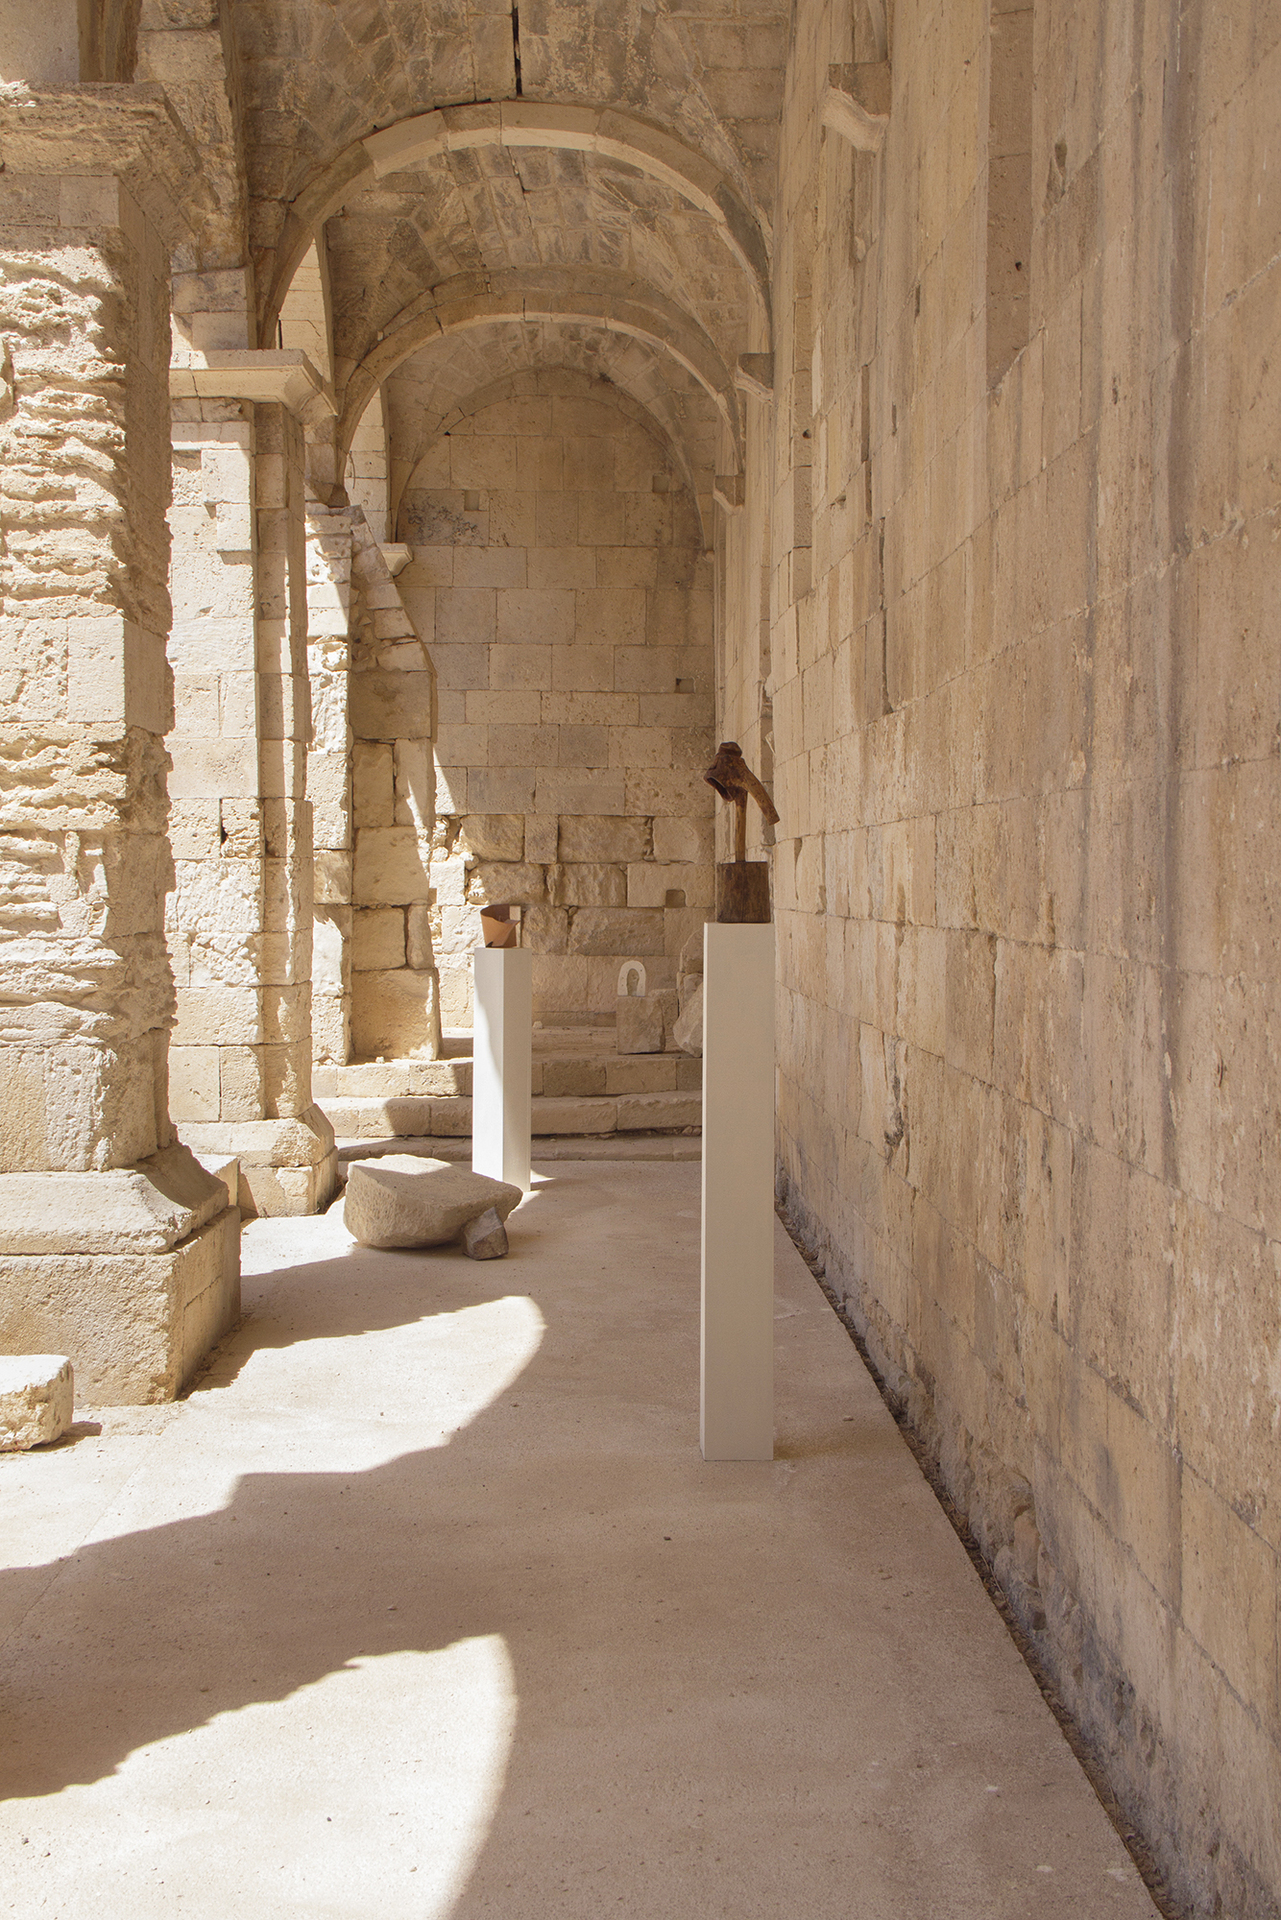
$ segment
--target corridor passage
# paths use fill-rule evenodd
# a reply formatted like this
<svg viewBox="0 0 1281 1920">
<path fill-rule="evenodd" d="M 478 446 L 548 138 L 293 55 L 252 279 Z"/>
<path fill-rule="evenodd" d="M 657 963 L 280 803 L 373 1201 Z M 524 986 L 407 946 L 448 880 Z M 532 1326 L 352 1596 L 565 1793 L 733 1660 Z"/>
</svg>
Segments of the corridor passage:
<svg viewBox="0 0 1281 1920">
<path fill-rule="evenodd" d="M 79 1414 L 74 1436 L 51 1451 L 0 1459 L 4 1569 L 0 1582 L 0 1914 L 27 1920 L 295 1920 L 600 1920 L 1137 1920 L 1156 1911 L 846 1335 L 780 1227 L 777 1239 L 777 1456 L 774 1464 L 702 1464 L 697 1447 L 699 1168 L 694 1164 L 547 1162 L 513 1221 L 507 1261 L 473 1265 L 453 1249 L 406 1255 L 356 1250 L 335 1210 L 321 1217 L 256 1221 L 244 1234 L 246 1318 L 183 1403 Z"/>
</svg>

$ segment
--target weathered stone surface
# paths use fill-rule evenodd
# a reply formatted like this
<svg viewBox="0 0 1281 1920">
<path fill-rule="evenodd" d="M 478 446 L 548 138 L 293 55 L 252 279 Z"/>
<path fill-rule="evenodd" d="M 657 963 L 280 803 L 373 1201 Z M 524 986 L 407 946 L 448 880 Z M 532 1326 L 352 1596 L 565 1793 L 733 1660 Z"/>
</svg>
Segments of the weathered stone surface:
<svg viewBox="0 0 1281 1920">
<path fill-rule="evenodd" d="M 353 1051 L 360 1057 L 392 1059 L 419 1052 L 429 1055 L 439 1052 L 440 1038 L 439 980 L 435 969 L 420 970 L 405 967 L 354 974 L 352 985 L 351 1024 Z"/>
<path fill-rule="evenodd" d="M 703 1010 L 703 985 L 701 977 L 687 995 L 672 1028 L 672 1037 L 677 1047 L 687 1054 L 702 1056 Z"/>
<path fill-rule="evenodd" d="M 62 1351 L 70 1358 L 81 1398 L 97 1404 L 143 1404 L 172 1399 L 211 1347 L 235 1324 L 240 1312 L 239 1219 L 234 1209 L 227 1208 L 166 1253 L 6 1255 L 0 1299 L 0 1348 L 13 1352 Z"/>
<path fill-rule="evenodd" d="M 486 1260 L 504 1257 L 508 1251 L 508 1237 L 503 1219 L 495 1208 L 491 1208 L 465 1223 L 459 1237 L 463 1250 L 467 1257 L 476 1260 Z"/>
<path fill-rule="evenodd" d="M 630 953 L 649 956 L 664 953 L 663 915 L 661 911 L 584 907 L 575 912 L 569 930 L 569 953 L 593 955 L 617 955 Z"/>
<path fill-rule="evenodd" d="M 451 1242 L 466 1223 L 493 1208 L 503 1222 L 522 1198 L 520 1188 L 445 1162 L 399 1154 L 353 1165 L 348 1176 L 343 1216 L 347 1228 L 361 1244 L 385 1249 L 432 1246 Z"/>
<path fill-rule="evenodd" d="M 681 949 L 678 968 L 679 975 L 702 975 L 704 970 L 704 936 L 701 928 L 687 939 Z"/>
<path fill-rule="evenodd" d="M 480 863 L 471 871 L 467 893 L 468 903 L 479 907 L 485 904 L 540 904 L 545 900 L 546 888 L 544 869 L 538 866 L 514 863 Z"/>
<path fill-rule="evenodd" d="M 682 1131 L 700 1126 L 702 1115 L 701 1095 L 677 1093 L 627 1094 L 618 1098 L 618 1131 Z"/>
<path fill-rule="evenodd" d="M 652 996 L 659 1009 L 662 1022 L 665 1048 L 675 1046 L 674 1029 L 679 1013 L 679 1000 L 677 991 L 674 987 L 656 988 Z"/>
<path fill-rule="evenodd" d="M 617 998 L 617 1050 L 621 1054 L 661 1053 L 664 1041 L 663 1008 L 657 996 L 622 995 Z"/>
<path fill-rule="evenodd" d="M 562 820 L 559 843 L 560 858 L 563 862 L 624 863 L 643 858 L 647 850 L 648 835 L 645 821 L 624 818 L 580 816 Z"/>
<path fill-rule="evenodd" d="M 459 823 L 463 843 L 478 861 L 499 861 L 518 862 L 523 859 L 525 850 L 525 818 L 522 814 L 500 815 L 473 815 L 464 816 Z"/>
<path fill-rule="evenodd" d="M 31 1355 L 23 1356 L 0 1356 L 0 1452 L 24 1450 L 56 1440 L 72 1425 L 74 1405 L 73 1371 L 69 1360 L 62 1355 Z"/>
<path fill-rule="evenodd" d="M 172 1248 L 221 1212 L 228 1203 L 226 1186 L 203 1169 L 187 1147 L 173 1147 L 135 1168 L 82 1174 L 46 1173 L 0 1175 L 0 1254 L 161 1252 Z"/>
<path fill-rule="evenodd" d="M 548 874 L 548 899 L 559 907 L 580 906 L 623 907 L 629 904 L 625 869 L 620 866 L 586 862 L 561 864 L 551 868 Z"/>
</svg>

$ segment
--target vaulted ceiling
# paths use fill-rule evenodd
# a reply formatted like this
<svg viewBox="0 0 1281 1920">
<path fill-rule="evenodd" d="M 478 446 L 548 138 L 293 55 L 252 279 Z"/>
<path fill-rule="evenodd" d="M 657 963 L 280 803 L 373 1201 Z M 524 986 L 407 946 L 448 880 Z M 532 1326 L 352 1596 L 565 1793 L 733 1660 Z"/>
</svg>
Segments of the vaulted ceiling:
<svg viewBox="0 0 1281 1920">
<path fill-rule="evenodd" d="M 405 0 L 143 0 L 149 68 L 177 73 L 178 30 L 221 28 L 240 164 L 242 228 L 255 271 L 261 343 L 275 344 L 277 318 L 299 264 L 316 245 L 328 268 L 339 442 L 348 441 L 365 405 L 407 359 L 424 351 L 439 368 L 484 365 L 483 337 L 502 347 L 495 375 L 530 353 L 628 370 L 629 392 L 650 409 L 691 473 L 716 465 L 707 445 L 715 422 L 732 463 L 742 448 L 734 372 L 740 353 L 769 350 L 770 215 L 790 5 L 780 0 Z M 472 335 L 464 350 L 440 346 L 459 329 Z M 200 113 L 199 89 L 188 86 L 191 113 Z"/>
</svg>

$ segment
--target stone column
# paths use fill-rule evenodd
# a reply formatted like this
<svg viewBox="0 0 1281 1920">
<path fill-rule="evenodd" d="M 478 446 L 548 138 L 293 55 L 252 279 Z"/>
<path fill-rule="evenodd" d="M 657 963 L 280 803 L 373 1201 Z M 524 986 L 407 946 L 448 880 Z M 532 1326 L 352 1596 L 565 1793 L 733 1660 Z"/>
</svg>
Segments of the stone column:
<svg viewBox="0 0 1281 1920">
<path fill-rule="evenodd" d="M 330 1066 L 345 1063 L 351 1055 L 351 956 L 353 921 L 352 735 L 350 713 L 352 592 L 352 515 L 349 509 L 329 509 L 313 501 L 308 506 L 309 608 L 308 660 L 313 706 L 313 731 L 308 768 L 308 790 L 315 798 L 315 886 L 313 1027 L 316 1063 Z"/>
<path fill-rule="evenodd" d="M 176 722 L 172 742 L 177 886 L 169 922 L 179 1010 L 173 1045 L 172 1109 L 184 1141 L 202 1153 L 233 1153 L 241 1163 L 242 1205 L 259 1215 L 305 1214 L 325 1205 L 336 1183 L 333 1132 L 311 1093 L 312 807 L 305 788 L 311 720 L 307 673 L 302 414 L 326 403 L 318 376 L 301 352 L 186 346 L 171 371 L 175 497 L 172 511 L 174 624 L 169 653 L 175 675 Z M 181 326 L 189 342 L 219 338 L 217 315 L 244 306 L 217 283 L 234 276 L 201 276 L 197 295 L 218 304 L 202 315 L 185 286 Z"/>
<path fill-rule="evenodd" d="M 3 783 L 0 932 L 0 1349 L 67 1353 L 83 1399 L 122 1402 L 169 1398 L 239 1312 L 237 1217 L 227 1189 L 176 1142 L 167 1107 L 167 1058 L 174 989 L 164 941 L 164 895 L 171 882 L 164 737 L 172 717 L 167 588 L 169 249 L 178 232 L 177 204 L 199 167 L 159 88 L 7 88 L 0 98 L 0 247 L 7 265 L 0 291 L 0 582 L 4 635 L 0 658 L 0 779 Z"/>
</svg>

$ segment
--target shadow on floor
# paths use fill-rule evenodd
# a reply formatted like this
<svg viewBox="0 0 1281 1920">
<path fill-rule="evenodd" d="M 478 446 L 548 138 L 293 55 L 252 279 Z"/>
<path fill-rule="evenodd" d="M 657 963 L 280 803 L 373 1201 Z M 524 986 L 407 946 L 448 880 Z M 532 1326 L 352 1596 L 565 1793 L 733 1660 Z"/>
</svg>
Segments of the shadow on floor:
<svg viewBox="0 0 1281 1920">
<path fill-rule="evenodd" d="M 592 1168 L 590 1192 L 569 1207 L 530 1208 L 511 1261 L 480 1264 L 449 1255 L 336 1255 L 249 1280 L 255 1315 L 219 1358 L 238 1386 L 224 1397 L 217 1369 L 170 1429 L 128 1514 L 135 1530 L 77 1551 L 9 1642 L 0 1694 L 0 1796 L 34 1800 L 108 1777 L 136 1752 L 213 1721 L 235 1715 L 370 1660 L 500 1637 L 514 1686 L 514 1726 L 479 1851 L 447 1908 L 452 1920 L 593 1920 L 616 1911 L 641 1920 L 849 1920 L 1011 1920 L 1118 1911 L 1092 1865 L 1089 1906 L 1071 1875 L 1081 1850 L 1076 1802 L 1064 1813 L 1058 1746 L 1020 1706 L 1025 1680 L 953 1539 L 816 1289 L 780 1327 L 780 1458 L 704 1467 L 697 1453 L 697 1169 L 657 1172 L 649 1211 L 634 1200 L 634 1170 Z M 148 1804 L 177 1862 L 183 1835 L 209 1820 L 162 1771 Z M 228 1913 L 420 1916 L 422 1901 L 371 1907 L 357 1893 L 343 1901 L 247 1904 Z M 544 1329 L 496 1370 L 485 1343 L 503 1316 Z M 377 1728 L 328 1723 L 314 1736 L 339 1753 L 378 1754 Z M 112 1830 L 89 1838 L 140 1875 L 157 1841 Z M 369 1759 L 388 1814 L 412 1751 Z M 309 1755 L 296 1746 L 269 1761 L 306 1801 Z M 1046 1847 L 1063 1901 L 1026 1866 L 1027 1845 Z M 453 1437 L 422 1444 L 444 1405 Z M 138 1524 L 181 1507 L 188 1487 L 191 1517 Z M 449 1708 L 460 1726 L 473 1707 L 462 1695 Z"/>
</svg>

